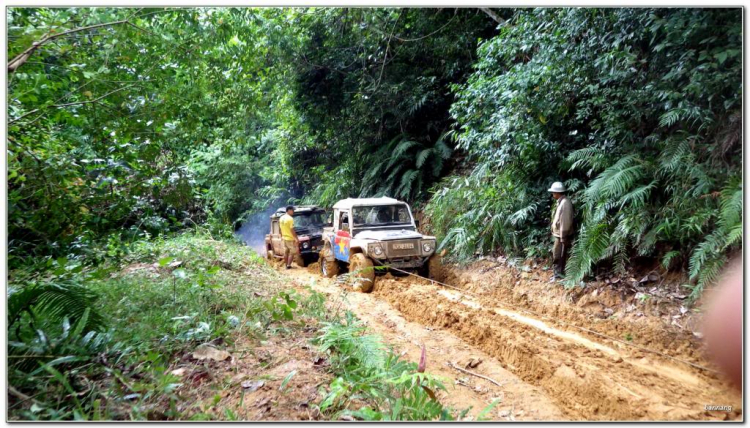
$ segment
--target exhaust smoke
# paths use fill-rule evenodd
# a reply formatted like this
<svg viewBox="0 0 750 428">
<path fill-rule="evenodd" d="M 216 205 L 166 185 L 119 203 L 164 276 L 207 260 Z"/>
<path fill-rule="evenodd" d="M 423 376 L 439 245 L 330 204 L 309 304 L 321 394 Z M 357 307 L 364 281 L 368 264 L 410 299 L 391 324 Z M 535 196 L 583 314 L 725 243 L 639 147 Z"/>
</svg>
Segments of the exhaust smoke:
<svg viewBox="0 0 750 428">
<path fill-rule="evenodd" d="M 270 225 L 269 218 L 278 208 L 284 206 L 284 199 L 280 198 L 271 203 L 264 211 L 251 214 L 249 214 L 235 234 L 238 238 L 263 257 L 266 253 L 265 242 L 265 235 L 269 233 L 270 229 Z"/>
</svg>

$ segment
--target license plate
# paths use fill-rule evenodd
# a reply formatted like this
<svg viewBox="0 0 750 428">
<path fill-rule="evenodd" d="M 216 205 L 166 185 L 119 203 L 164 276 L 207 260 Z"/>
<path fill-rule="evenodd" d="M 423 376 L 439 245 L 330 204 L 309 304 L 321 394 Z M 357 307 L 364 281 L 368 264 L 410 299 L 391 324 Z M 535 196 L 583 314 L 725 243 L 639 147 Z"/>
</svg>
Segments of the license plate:
<svg viewBox="0 0 750 428">
<path fill-rule="evenodd" d="M 398 250 L 414 249 L 414 244 L 412 243 L 396 243 L 394 244 L 393 245 L 393 249 Z"/>
</svg>

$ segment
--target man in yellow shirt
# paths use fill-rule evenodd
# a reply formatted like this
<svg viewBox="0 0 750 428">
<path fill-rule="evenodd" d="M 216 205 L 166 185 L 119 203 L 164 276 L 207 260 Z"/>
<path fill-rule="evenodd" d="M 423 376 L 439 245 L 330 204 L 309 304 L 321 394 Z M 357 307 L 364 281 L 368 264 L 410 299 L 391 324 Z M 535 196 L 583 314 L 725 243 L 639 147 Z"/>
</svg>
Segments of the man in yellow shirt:
<svg viewBox="0 0 750 428">
<path fill-rule="evenodd" d="M 293 218 L 294 210 L 294 206 L 286 206 L 286 213 L 280 217 L 279 222 L 283 243 L 284 241 L 284 259 L 286 262 L 286 268 L 290 269 L 299 244 L 298 238 L 294 228 L 294 222 Z"/>
</svg>

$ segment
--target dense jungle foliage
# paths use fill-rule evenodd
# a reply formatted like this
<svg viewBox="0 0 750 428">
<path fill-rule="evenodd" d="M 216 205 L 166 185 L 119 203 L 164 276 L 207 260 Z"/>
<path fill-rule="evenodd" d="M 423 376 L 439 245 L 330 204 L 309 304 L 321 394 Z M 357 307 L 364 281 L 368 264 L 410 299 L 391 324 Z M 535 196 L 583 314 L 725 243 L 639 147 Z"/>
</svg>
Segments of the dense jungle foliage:
<svg viewBox="0 0 750 428">
<path fill-rule="evenodd" d="M 742 243 L 742 9 L 642 9 L 211 8 L 8 8 L 8 133 L 9 369 L 17 413 L 28 419 L 150 418 L 149 406 L 175 401 L 174 382 L 161 355 L 178 353 L 201 340 L 233 337 L 231 317 L 240 301 L 257 311 L 243 315 L 266 330 L 271 318 L 293 312 L 289 295 L 261 302 L 222 272 L 258 262 L 249 250 L 225 245 L 232 227 L 279 200 L 328 206 L 343 197 L 390 195 L 414 204 L 451 259 L 462 262 L 477 256 L 548 257 L 553 204 L 547 189 L 553 181 L 565 181 L 575 206 L 577 231 L 567 269 L 567 286 L 574 286 L 595 272 L 621 273 L 638 267 L 683 273 L 695 299 Z M 330 412 L 342 407 L 359 381 L 377 371 L 348 373 L 347 357 L 340 360 L 341 380 L 331 392 Z M 331 348 L 360 348 L 355 321 L 329 325 L 321 340 Z M 112 273 L 133 262 L 156 266 L 156 288 L 143 293 L 139 280 Z M 81 384 L 83 378 L 123 390 L 137 404 L 107 407 L 105 394 Z M 392 413 L 401 403 L 382 403 L 365 416 L 370 419 L 427 417 Z M 451 416 L 444 408 L 426 407 L 434 418 Z M 310 301 L 304 310 L 319 313 L 321 303 Z M 171 232 L 185 230 L 183 237 L 165 241 Z M 133 326 L 144 327 L 134 338 Z"/>
<path fill-rule="evenodd" d="M 597 265 L 623 272 L 635 256 L 660 260 L 665 269 L 686 270 L 697 292 L 715 277 L 727 254 L 741 243 L 741 11 L 737 9 L 352 9 L 340 8 L 274 9 L 228 8 L 180 9 L 79 8 L 65 9 L 9 8 L 9 52 L 9 246 L 11 267 L 46 262 L 45 257 L 83 257 L 93 262 L 116 255 L 123 243 L 205 222 L 217 225 L 235 223 L 280 196 L 327 206 L 345 196 L 391 195 L 423 206 L 434 231 L 457 260 L 495 252 L 534 257 L 546 255 L 551 201 L 546 189 L 551 181 L 562 180 L 571 189 L 579 229 L 567 275 L 574 285 Z"/>
</svg>

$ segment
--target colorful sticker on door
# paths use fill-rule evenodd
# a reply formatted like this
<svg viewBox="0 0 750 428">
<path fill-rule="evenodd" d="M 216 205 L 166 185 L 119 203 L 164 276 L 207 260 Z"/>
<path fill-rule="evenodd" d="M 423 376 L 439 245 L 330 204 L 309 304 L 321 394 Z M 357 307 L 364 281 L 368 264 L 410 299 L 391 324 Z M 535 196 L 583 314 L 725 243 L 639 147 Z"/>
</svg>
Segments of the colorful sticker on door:
<svg viewBox="0 0 750 428">
<path fill-rule="evenodd" d="M 343 261 L 348 261 L 349 257 L 349 246 L 351 238 L 349 233 L 345 231 L 338 231 L 335 235 L 333 245 L 335 259 L 336 258 Z"/>
</svg>

